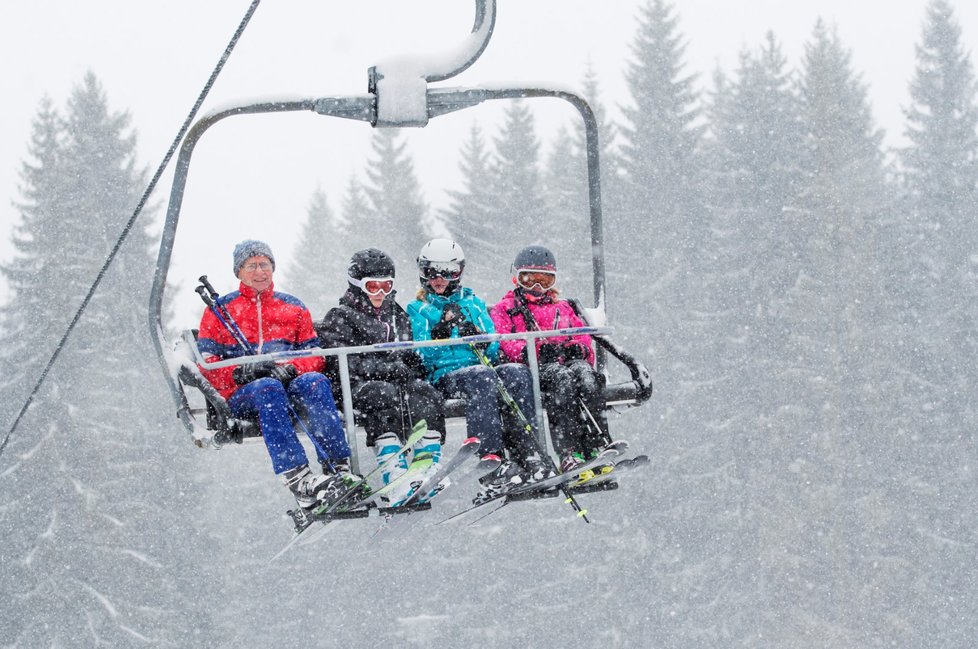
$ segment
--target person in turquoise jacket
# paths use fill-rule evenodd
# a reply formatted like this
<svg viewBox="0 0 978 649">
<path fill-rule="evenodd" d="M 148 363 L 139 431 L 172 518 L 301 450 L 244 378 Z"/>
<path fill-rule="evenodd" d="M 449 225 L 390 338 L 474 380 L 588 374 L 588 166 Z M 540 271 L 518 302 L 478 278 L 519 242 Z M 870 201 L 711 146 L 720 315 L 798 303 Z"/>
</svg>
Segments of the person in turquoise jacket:
<svg viewBox="0 0 978 649">
<path fill-rule="evenodd" d="M 535 420 L 530 371 L 520 363 L 505 363 L 491 368 L 484 365 L 469 344 L 418 348 L 431 381 L 447 398 L 464 398 L 466 402 L 466 419 L 468 434 L 480 438 L 483 457 L 496 456 L 502 461 L 496 469 L 480 479 L 483 487 L 475 501 L 495 495 L 510 485 L 541 480 L 554 474 L 553 470 L 541 458 L 532 439 L 528 439 L 519 420 L 502 401 L 498 388 L 500 380 L 530 422 Z M 460 286 L 465 264 L 464 253 L 456 242 L 446 239 L 434 239 L 423 245 L 417 261 L 421 286 L 416 299 L 407 306 L 414 341 L 439 340 L 496 332 L 487 305 L 469 288 Z M 483 353 L 495 364 L 499 357 L 498 342 L 484 346 Z"/>
</svg>

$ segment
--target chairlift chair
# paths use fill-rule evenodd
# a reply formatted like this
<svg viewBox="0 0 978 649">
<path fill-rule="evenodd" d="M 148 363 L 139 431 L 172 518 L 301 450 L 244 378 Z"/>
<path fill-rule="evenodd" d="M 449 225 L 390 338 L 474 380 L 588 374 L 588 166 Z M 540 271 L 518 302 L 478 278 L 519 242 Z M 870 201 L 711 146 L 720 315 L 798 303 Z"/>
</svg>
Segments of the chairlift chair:
<svg viewBox="0 0 978 649">
<path fill-rule="evenodd" d="M 407 57 L 368 69 L 368 94 L 257 101 L 219 109 L 199 119 L 189 130 L 181 145 L 172 184 L 149 303 L 149 324 L 152 338 L 166 380 L 177 407 L 177 416 L 200 448 L 214 448 L 260 435 L 257 424 L 232 418 L 226 402 L 200 373 L 197 363 L 201 361 L 194 333 L 186 330 L 177 341 L 169 342 L 162 322 L 162 302 L 193 151 L 207 130 L 226 119 L 242 115 L 304 112 L 366 122 L 375 128 L 424 127 L 433 118 L 499 99 L 556 98 L 570 103 L 581 116 L 585 128 L 594 307 L 578 311 L 586 318 L 596 315 L 603 321 L 605 310 L 605 271 L 600 186 L 598 129 L 595 115 L 585 99 L 567 90 L 542 87 L 444 88 L 430 85 L 453 77 L 471 66 L 486 48 L 492 34 L 496 15 L 495 0 L 475 0 L 475 22 L 471 33 L 462 46 L 442 61 Z M 598 343 L 598 369 L 604 372 L 609 353 L 627 367 L 632 380 L 606 386 L 605 396 L 610 407 L 633 406 L 643 403 L 652 393 L 651 379 L 646 367 L 607 338 L 608 329 L 600 327 L 590 329 Z M 346 356 L 366 349 L 316 350 L 317 355 L 338 355 L 347 436 L 352 443 L 355 424 Z M 535 346 L 528 345 L 536 399 L 537 412 L 541 412 Z M 207 408 L 191 407 L 186 388 L 190 387 L 203 394 Z M 460 404 L 450 400 L 447 415 L 460 415 Z M 263 357 L 250 356 L 223 362 L 237 364 Z M 533 333 L 509 335 L 532 337 Z"/>
</svg>

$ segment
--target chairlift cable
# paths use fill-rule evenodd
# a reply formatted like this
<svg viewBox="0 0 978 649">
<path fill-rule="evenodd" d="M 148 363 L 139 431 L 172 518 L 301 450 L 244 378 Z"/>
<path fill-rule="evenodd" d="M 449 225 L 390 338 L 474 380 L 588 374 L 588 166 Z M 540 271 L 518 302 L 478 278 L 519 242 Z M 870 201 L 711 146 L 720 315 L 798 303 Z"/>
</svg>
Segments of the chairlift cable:
<svg viewBox="0 0 978 649">
<path fill-rule="evenodd" d="M 146 204 L 177 148 L 189 129 L 200 108 L 234 49 L 256 10 L 261 0 L 253 0 L 204 86 L 146 189 L 92 284 L 89 290 L 52 354 L 39 378 L 0 445 L 1 457 L 9 441 L 59 356 L 68 338 L 80 319 L 105 275 Z"/>
</svg>

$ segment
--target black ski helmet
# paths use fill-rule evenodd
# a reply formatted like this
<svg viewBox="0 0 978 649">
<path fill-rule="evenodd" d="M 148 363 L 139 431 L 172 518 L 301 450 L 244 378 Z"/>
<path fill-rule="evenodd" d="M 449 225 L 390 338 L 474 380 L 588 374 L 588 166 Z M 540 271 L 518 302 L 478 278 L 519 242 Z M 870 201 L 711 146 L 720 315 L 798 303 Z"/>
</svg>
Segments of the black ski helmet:
<svg viewBox="0 0 978 649">
<path fill-rule="evenodd" d="M 514 275 L 521 270 L 528 270 L 530 269 L 548 271 L 556 273 L 557 269 L 556 260 L 554 254 L 546 247 L 537 245 L 533 245 L 524 248 L 517 254 L 512 266 L 512 271 Z"/>
<path fill-rule="evenodd" d="M 445 294 L 449 295 L 455 292 L 460 285 L 460 279 L 465 267 L 465 256 L 460 244 L 448 239 L 438 238 L 429 241 L 422 247 L 417 260 L 420 281 L 423 287 L 428 287 L 428 282 L 433 274 L 442 276 L 450 280 Z"/>
<path fill-rule="evenodd" d="M 368 248 L 356 252 L 352 256 L 348 266 L 348 277 L 358 280 L 366 278 L 395 278 L 395 268 L 393 260 L 387 254 L 376 248 Z"/>
</svg>

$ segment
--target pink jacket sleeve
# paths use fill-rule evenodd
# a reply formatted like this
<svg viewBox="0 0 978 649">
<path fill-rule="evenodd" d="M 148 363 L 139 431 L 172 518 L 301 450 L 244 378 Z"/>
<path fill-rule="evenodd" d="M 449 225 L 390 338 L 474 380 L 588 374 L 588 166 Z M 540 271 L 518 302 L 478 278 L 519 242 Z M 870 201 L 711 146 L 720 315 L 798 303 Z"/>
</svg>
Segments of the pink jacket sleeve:
<svg viewBox="0 0 978 649">
<path fill-rule="evenodd" d="M 497 333 L 511 333 L 515 331 L 525 331 L 525 326 L 523 326 L 522 319 L 514 320 L 506 311 L 513 305 L 505 298 L 490 309 L 490 316 L 494 324 Z M 500 352 L 503 360 L 507 362 L 523 363 L 526 340 L 516 339 L 500 341 Z"/>
</svg>

